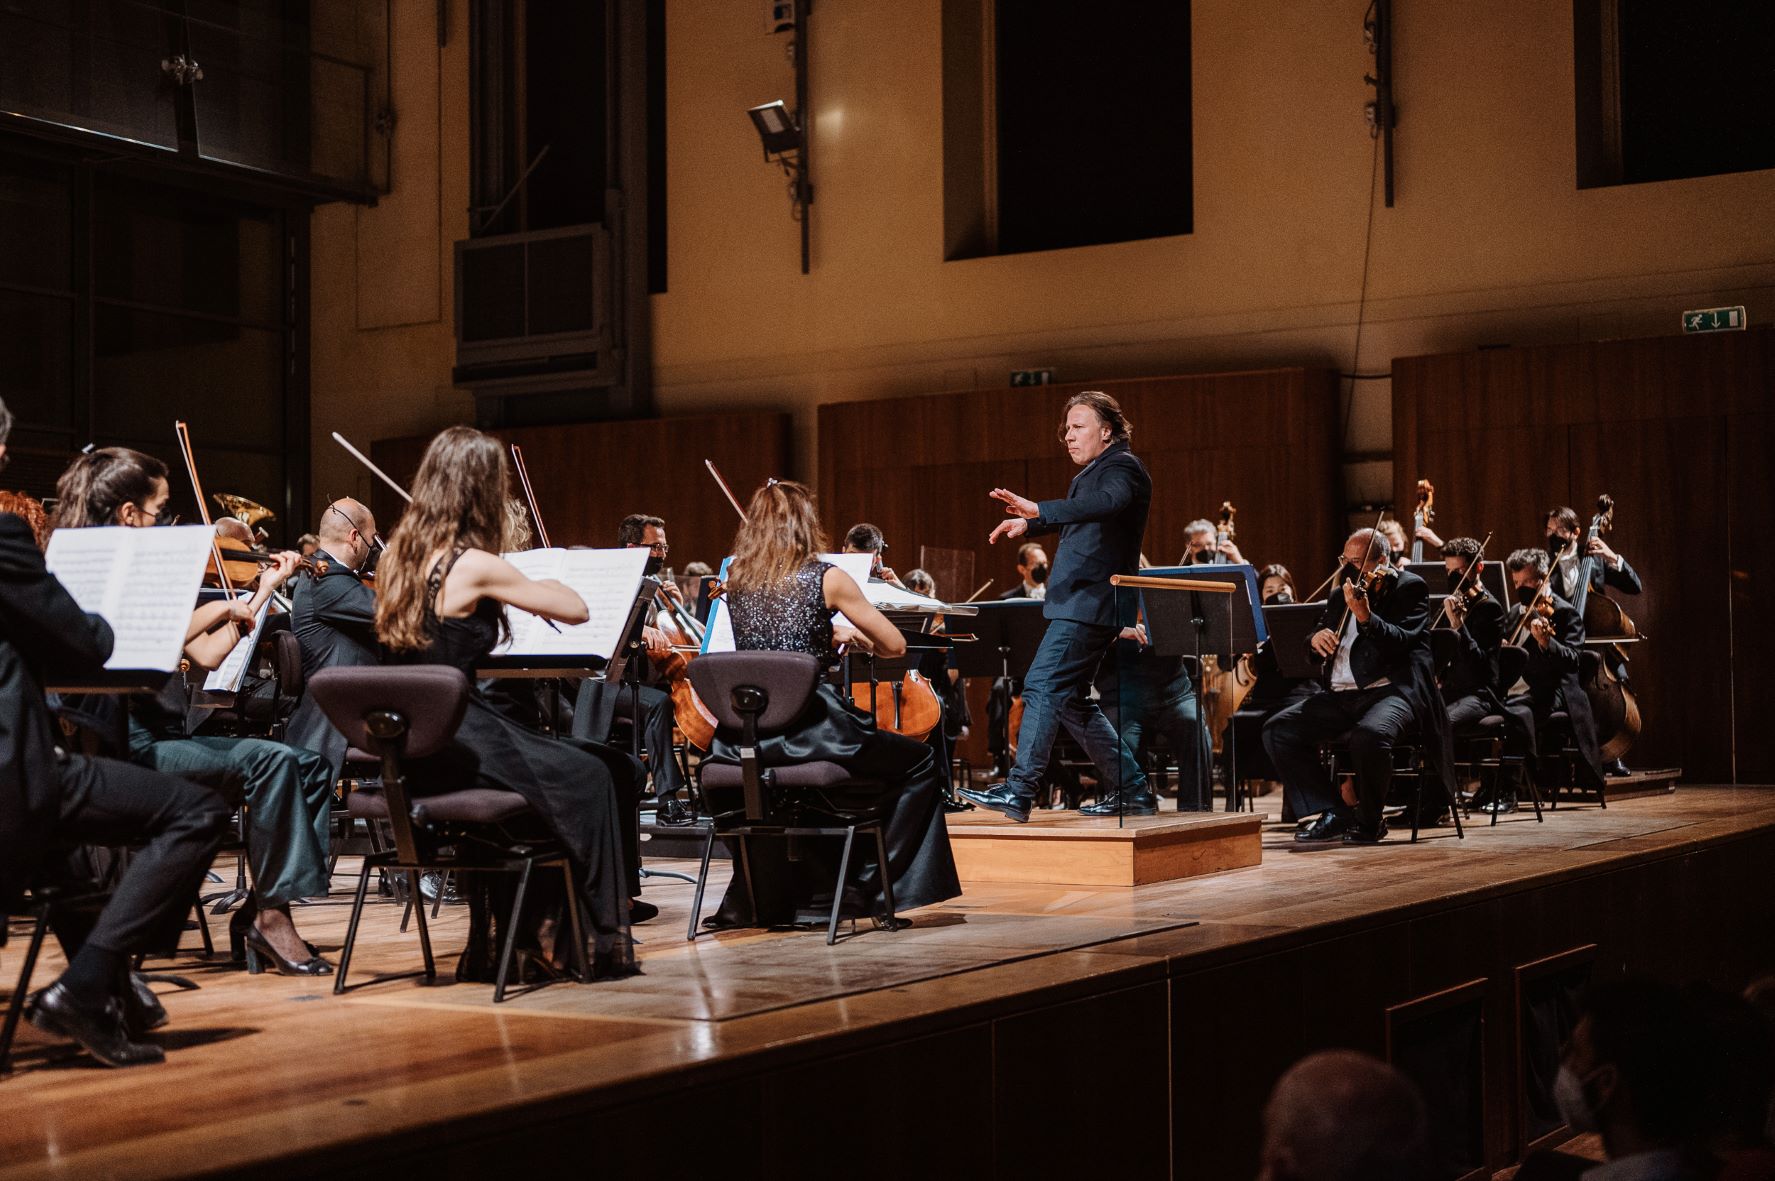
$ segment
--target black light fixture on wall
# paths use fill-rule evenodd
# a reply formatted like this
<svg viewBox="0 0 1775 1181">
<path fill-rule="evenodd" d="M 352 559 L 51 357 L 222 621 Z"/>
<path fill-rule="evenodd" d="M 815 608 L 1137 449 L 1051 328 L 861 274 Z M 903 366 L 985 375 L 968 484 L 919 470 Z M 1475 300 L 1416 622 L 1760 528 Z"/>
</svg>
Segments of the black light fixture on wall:
<svg viewBox="0 0 1775 1181">
<path fill-rule="evenodd" d="M 801 273 L 808 274 L 810 269 L 810 233 L 809 210 L 814 196 L 810 176 L 810 147 L 806 119 L 807 106 L 808 16 L 811 0 L 796 0 L 794 16 L 794 39 L 791 49 L 795 72 L 796 106 L 792 112 L 780 99 L 748 109 L 747 113 L 759 135 L 766 160 L 777 163 L 789 178 L 792 215 L 800 224 L 801 252 Z"/>
</svg>

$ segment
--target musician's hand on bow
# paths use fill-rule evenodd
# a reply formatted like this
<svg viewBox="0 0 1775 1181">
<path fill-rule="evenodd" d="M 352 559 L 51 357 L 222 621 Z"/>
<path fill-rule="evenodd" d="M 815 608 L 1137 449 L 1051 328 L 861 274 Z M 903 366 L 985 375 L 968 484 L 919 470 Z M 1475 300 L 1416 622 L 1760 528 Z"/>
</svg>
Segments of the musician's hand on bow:
<svg viewBox="0 0 1775 1181">
<path fill-rule="evenodd" d="M 1323 657 L 1330 657 L 1336 654 L 1339 644 L 1338 639 L 1335 633 L 1329 628 L 1324 628 L 1316 632 L 1311 638 L 1310 645 L 1313 651 Z"/>
<path fill-rule="evenodd" d="M 663 632 L 651 626 L 644 625 L 642 631 L 643 644 L 650 655 L 662 655 L 670 651 L 671 647 L 670 642 Z"/>
<path fill-rule="evenodd" d="M 875 646 L 868 636 L 852 626 L 835 624 L 833 628 L 833 640 L 835 647 L 852 647 L 865 652 L 872 652 Z"/>
<path fill-rule="evenodd" d="M 1035 502 L 1003 488 L 994 488 L 989 495 L 1004 504 L 1007 515 L 1029 519 L 1035 518 L 1039 512 L 1039 507 Z"/>
<path fill-rule="evenodd" d="M 1010 517 L 1000 523 L 989 536 L 989 544 L 994 544 L 1001 536 L 1012 540 L 1027 534 L 1028 526 L 1027 520 L 1021 517 Z"/>
</svg>

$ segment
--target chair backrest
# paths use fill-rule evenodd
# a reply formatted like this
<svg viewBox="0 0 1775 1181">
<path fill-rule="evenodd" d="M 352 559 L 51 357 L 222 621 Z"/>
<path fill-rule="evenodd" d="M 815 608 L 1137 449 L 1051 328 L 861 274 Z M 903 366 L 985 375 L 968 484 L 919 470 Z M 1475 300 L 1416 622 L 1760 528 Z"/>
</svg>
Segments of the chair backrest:
<svg viewBox="0 0 1775 1181">
<path fill-rule="evenodd" d="M 288 698 L 300 697 L 303 691 L 304 679 L 300 641 L 294 632 L 286 629 L 273 632 L 269 638 L 270 662 L 276 678 L 277 691 L 280 696 Z"/>
<path fill-rule="evenodd" d="M 688 674 L 693 688 L 722 730 L 741 731 L 745 721 L 734 700 L 736 690 L 757 689 L 764 694 L 763 708 L 756 721 L 759 736 L 783 730 L 802 714 L 814 691 L 821 663 L 810 654 L 772 651 L 745 651 L 698 656 L 689 663 Z"/>
<path fill-rule="evenodd" d="M 404 720 L 406 732 L 401 752 L 407 757 L 422 757 L 437 751 L 452 739 L 466 709 L 470 687 L 461 670 L 441 665 L 347 666 L 319 670 L 307 683 L 309 693 L 350 745 L 366 750 L 378 750 L 377 742 L 366 721 L 373 714 L 395 714 Z"/>
</svg>

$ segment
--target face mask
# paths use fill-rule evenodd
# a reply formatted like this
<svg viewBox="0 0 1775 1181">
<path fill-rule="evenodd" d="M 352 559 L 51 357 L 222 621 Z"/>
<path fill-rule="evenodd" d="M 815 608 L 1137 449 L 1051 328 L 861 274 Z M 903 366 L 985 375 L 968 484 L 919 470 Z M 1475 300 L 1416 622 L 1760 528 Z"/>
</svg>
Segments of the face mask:
<svg viewBox="0 0 1775 1181">
<path fill-rule="evenodd" d="M 1294 601 L 1291 593 L 1285 590 L 1263 597 L 1263 605 L 1281 605 L 1290 604 Z"/>
<path fill-rule="evenodd" d="M 1450 593 L 1454 593 L 1459 589 L 1463 582 L 1464 578 L 1464 573 L 1460 571 L 1452 571 L 1447 573 L 1446 578 L 1446 582 Z"/>
<path fill-rule="evenodd" d="M 1525 607 L 1530 605 L 1538 595 L 1540 588 L 1536 587 L 1523 586 L 1515 589 L 1515 598 L 1518 603 Z"/>
<path fill-rule="evenodd" d="M 1047 580 L 1049 573 L 1048 564 L 1042 563 L 1031 568 L 1029 576 L 1030 582 L 1035 585 L 1043 585 Z"/>
<path fill-rule="evenodd" d="M 644 564 L 644 576 L 655 576 L 664 568 L 664 557 L 651 553 Z"/>
<path fill-rule="evenodd" d="M 1558 1112 L 1575 1133 L 1594 1133 L 1599 1131 L 1596 1114 L 1585 1094 L 1583 1082 L 1569 1066 L 1562 1064 L 1559 1068 L 1554 1085 L 1553 1096 Z"/>
<path fill-rule="evenodd" d="M 1547 550 L 1550 555 L 1556 557 L 1564 551 L 1568 547 L 1568 542 L 1556 535 L 1550 535 L 1547 541 Z"/>
</svg>

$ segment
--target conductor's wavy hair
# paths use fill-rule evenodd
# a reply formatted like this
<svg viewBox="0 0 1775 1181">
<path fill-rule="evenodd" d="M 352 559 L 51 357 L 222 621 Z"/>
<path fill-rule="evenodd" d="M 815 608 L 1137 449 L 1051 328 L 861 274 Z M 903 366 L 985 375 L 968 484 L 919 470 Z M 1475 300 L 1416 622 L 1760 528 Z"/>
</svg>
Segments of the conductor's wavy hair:
<svg viewBox="0 0 1775 1181">
<path fill-rule="evenodd" d="M 1111 442 L 1128 443 L 1131 439 L 1133 425 L 1115 399 L 1104 391 L 1090 390 L 1074 394 L 1066 402 L 1058 436 L 1063 442 L 1065 437 L 1065 415 L 1074 407 L 1085 406 L 1091 409 L 1103 424 L 1111 430 Z"/>
<path fill-rule="evenodd" d="M 505 448 L 499 441 L 471 427 L 455 426 L 442 431 L 428 445 L 410 490 L 412 496 L 377 567 L 378 595 L 375 624 L 381 641 L 395 651 L 409 651 L 427 646 L 433 636 L 427 581 L 435 565 L 459 550 L 477 549 L 496 554 L 501 552 L 507 522 L 508 472 Z M 502 615 L 501 633 L 509 634 Z"/>
<path fill-rule="evenodd" d="M 108 447 L 87 452 L 76 457 L 57 481 L 57 503 L 52 522 L 54 528 L 117 525 L 119 512 L 127 503 L 142 506 L 155 495 L 159 483 L 166 481 L 169 469 L 159 459 L 128 448 Z"/>
<path fill-rule="evenodd" d="M 746 518 L 737 533 L 726 582 L 731 591 L 752 591 L 774 586 L 798 572 L 808 559 L 828 550 L 829 541 L 820 523 L 814 493 L 803 484 L 792 481 L 772 481 L 757 491 L 747 505 Z"/>
</svg>

